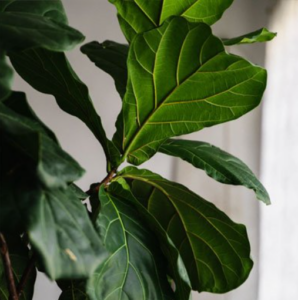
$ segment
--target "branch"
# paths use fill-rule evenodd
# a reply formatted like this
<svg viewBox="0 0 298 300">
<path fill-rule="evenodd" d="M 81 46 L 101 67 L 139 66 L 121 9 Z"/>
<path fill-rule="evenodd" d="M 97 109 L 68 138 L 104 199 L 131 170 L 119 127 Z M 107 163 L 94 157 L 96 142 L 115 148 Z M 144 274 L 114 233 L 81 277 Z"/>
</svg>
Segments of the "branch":
<svg viewBox="0 0 298 300">
<path fill-rule="evenodd" d="M 22 294 L 26 284 L 30 276 L 30 274 L 35 267 L 36 258 L 35 254 L 33 254 L 30 259 L 19 282 L 17 290 L 18 296 L 19 297 L 21 297 Z"/>
<path fill-rule="evenodd" d="M 14 279 L 11 262 L 9 255 L 8 247 L 6 242 L 5 238 L 1 232 L 0 235 L 0 246 L 1 254 L 5 271 L 6 279 L 9 291 L 10 299 L 13 300 L 17 300 L 19 299 Z"/>
</svg>

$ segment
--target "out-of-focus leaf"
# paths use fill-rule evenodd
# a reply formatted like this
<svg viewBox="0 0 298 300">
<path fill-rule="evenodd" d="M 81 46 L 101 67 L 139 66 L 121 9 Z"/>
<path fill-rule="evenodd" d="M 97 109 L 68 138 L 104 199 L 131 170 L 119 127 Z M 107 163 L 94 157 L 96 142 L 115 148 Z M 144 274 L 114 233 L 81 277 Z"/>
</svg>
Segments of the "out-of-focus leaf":
<svg viewBox="0 0 298 300">
<path fill-rule="evenodd" d="M 269 32 L 267 28 L 262 28 L 258 30 L 241 36 L 229 39 L 224 39 L 223 41 L 224 45 L 229 46 L 241 44 L 249 44 L 261 42 L 265 42 L 270 41 L 276 37 L 277 33 Z"/>
<path fill-rule="evenodd" d="M 55 51 L 64 51 L 73 49 L 78 44 L 84 40 L 84 36 L 78 31 L 62 23 L 59 23 L 47 17 L 45 17 L 28 13 L 14 12 L 0 12 L 0 30 L 1 48 L 7 51 L 23 50 L 25 49 L 39 47 Z"/>
<path fill-rule="evenodd" d="M 139 200 L 156 219 L 166 231 L 178 249 L 186 267 L 194 290 L 211 292 L 216 293 L 224 293 L 236 288 L 246 280 L 252 268 L 253 263 L 250 257 L 250 247 L 245 227 L 232 221 L 221 211 L 212 204 L 193 193 L 185 187 L 179 184 L 164 179 L 158 175 L 146 170 L 139 170 L 132 167 L 128 167 L 122 171 L 119 175 L 127 180 L 131 180 L 133 185 L 140 183 L 151 186 L 151 192 L 148 198 L 143 197 Z"/>
<path fill-rule="evenodd" d="M 14 202 L 16 210 L 12 212 L 14 216 L 21 216 L 22 227 L 28 232 L 30 243 L 40 259 L 46 273 L 52 280 L 59 279 L 79 279 L 88 278 L 100 263 L 105 259 L 107 255 L 103 246 L 90 220 L 85 207 L 71 187 L 65 190 L 57 189 L 47 189 L 43 187 L 34 180 L 34 176 L 27 171 L 23 173 L 19 171 L 12 182 L 19 188 L 10 191 L 9 198 L 5 197 L 2 201 L 7 201 Z"/>
<path fill-rule="evenodd" d="M 7 243 L 11 261 L 14 277 L 16 285 L 18 284 L 29 262 L 30 257 L 29 254 L 29 250 L 24 244 L 19 236 L 5 234 L 5 238 Z M 25 287 L 21 296 L 18 300 L 31 300 L 33 296 L 33 293 L 36 276 L 36 269 L 34 268 L 30 273 L 26 283 Z M 10 299 L 6 281 L 4 269 L 2 260 L 0 260 L 0 300 L 8 300 Z"/>
<path fill-rule="evenodd" d="M 90 299 L 87 294 L 86 291 L 86 282 L 84 281 L 64 281 L 62 282 L 58 282 L 59 287 L 63 290 L 59 298 L 59 300 L 88 300 Z"/>
<path fill-rule="evenodd" d="M 101 203 L 101 210 L 96 221 L 96 226 L 103 241 L 110 255 L 98 268 L 94 274 L 89 280 L 87 290 L 91 300 L 117 299 L 153 299 L 168 300 L 173 299 L 173 294 L 167 280 L 165 267 L 163 265 L 162 255 L 158 247 L 157 241 L 152 233 L 148 230 L 140 219 L 135 209 L 128 203 L 123 202 L 115 196 L 106 192 L 102 186 L 100 190 L 99 196 Z"/>
<path fill-rule="evenodd" d="M 2 52 L 1 45 L 0 46 L 0 102 L 7 98 L 10 95 L 11 91 L 11 87 L 13 75 L 13 72 L 6 62 L 6 58 L 3 50 Z"/>
<path fill-rule="evenodd" d="M 128 45 L 121 44 L 111 41 L 106 41 L 101 44 L 97 42 L 91 42 L 86 44 L 81 47 L 81 51 L 88 56 L 91 61 L 95 63 L 95 65 L 110 75 L 111 75 L 115 82 L 116 88 L 122 99 L 126 91 L 127 77 L 127 71 L 126 62 L 128 54 Z"/>
<path fill-rule="evenodd" d="M 118 13 L 118 17 L 121 28 L 128 41 L 131 41 L 136 34 L 141 33 L 160 26 L 168 18 L 174 16 L 181 16 L 192 22 L 204 22 L 210 25 L 220 19 L 226 9 L 232 4 L 233 0 L 190 0 L 186 1 L 176 0 L 157 0 L 153 1 L 141 0 L 132 0 L 128 1 L 124 0 L 108 0 L 116 6 Z"/>
<path fill-rule="evenodd" d="M 28 0 L 0 0 L 0 12 L 19 12 L 32 14 L 39 15 L 50 18 L 56 21 L 67 24 L 67 19 L 61 0 L 40 0 L 36 1 Z"/>
<path fill-rule="evenodd" d="M 159 149 L 159 152 L 178 157 L 192 164 L 192 165 L 205 171 L 207 175 L 222 183 L 236 185 L 242 185 L 255 191 L 257 198 L 266 204 L 270 204 L 270 199 L 266 190 L 246 164 L 244 164 L 241 160 L 218 148 L 207 143 L 197 141 L 179 140 L 169 140 L 162 145 Z"/>
<path fill-rule="evenodd" d="M 203 23 L 190 23 L 180 16 L 166 22 L 159 28 L 138 35 L 131 43 L 127 65 L 128 69 L 128 82 L 127 91 L 124 98 L 122 115 L 123 119 L 122 127 L 118 122 L 115 144 L 120 145 L 124 153 L 123 159 L 126 158 L 132 164 L 139 165 L 153 156 L 164 141 L 171 137 L 189 133 L 211 126 L 236 119 L 253 109 L 260 103 L 266 84 L 266 71 L 237 56 L 227 54 L 221 41 L 213 35 L 209 26 Z"/>
<path fill-rule="evenodd" d="M 72 182 L 78 179 L 83 175 L 84 171 L 74 159 L 70 157 L 67 153 L 63 151 L 57 143 L 48 137 L 48 133 L 41 123 L 28 118 L 13 111 L 2 103 L 0 103 L 0 117 L 1 143 L 7 143 L 12 147 L 27 157 L 29 164 L 35 165 L 35 171 L 40 181 L 48 187 L 66 187 L 68 183 Z M 25 97 L 25 94 L 18 94 L 18 97 Z"/>
<path fill-rule="evenodd" d="M 40 92 L 53 95 L 61 109 L 68 113 L 77 117 L 85 123 L 97 138 L 103 147 L 108 159 L 115 164 L 120 154 L 112 142 L 107 139 L 99 116 L 98 116 L 90 98 L 87 86 L 80 80 L 70 65 L 66 57 L 63 53 L 59 53 L 42 49 L 30 49 L 19 53 L 10 53 L 9 55 L 12 63 L 17 72 L 32 86 Z"/>
</svg>

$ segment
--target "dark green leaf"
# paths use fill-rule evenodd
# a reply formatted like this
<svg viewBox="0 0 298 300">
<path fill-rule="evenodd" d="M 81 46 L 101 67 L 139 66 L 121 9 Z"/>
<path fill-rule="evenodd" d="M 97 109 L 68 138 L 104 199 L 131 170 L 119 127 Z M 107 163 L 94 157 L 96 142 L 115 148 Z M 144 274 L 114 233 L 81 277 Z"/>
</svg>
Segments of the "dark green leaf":
<svg viewBox="0 0 298 300">
<path fill-rule="evenodd" d="M 78 31 L 62 23 L 59 23 L 49 18 L 29 13 L 13 12 L 0 12 L 0 31 L 1 47 L 7 51 L 23 50 L 28 48 L 41 47 L 55 51 L 62 51 L 69 50 L 73 48 L 84 40 L 84 36 Z"/>
<path fill-rule="evenodd" d="M 6 58 L 3 51 L 1 50 L 1 46 L 0 49 L 0 102 L 7 98 L 10 95 L 11 91 L 12 80 L 13 76 L 13 72 L 6 62 Z"/>
<path fill-rule="evenodd" d="M 260 103 L 266 84 L 266 71 L 237 56 L 227 54 L 221 41 L 213 35 L 209 26 L 203 23 L 189 23 L 185 19 L 177 17 L 165 23 L 162 27 L 138 35 L 131 43 L 128 60 L 128 83 L 127 90 L 123 103 L 123 126 L 118 126 L 116 145 L 121 144 L 124 151 L 124 157 L 131 163 L 138 165 L 149 159 L 163 142 L 170 137 L 190 133 L 214 125 L 236 119 L 254 108 Z"/>
<path fill-rule="evenodd" d="M 61 149 L 59 145 L 48 136 L 48 133 L 42 124 L 34 120 L 21 115 L 13 111 L 2 103 L 0 103 L 0 117 L 1 143 L 7 143 L 16 150 L 26 156 L 28 160 L 25 164 L 30 164 L 34 169 L 40 181 L 48 187 L 66 187 L 68 183 L 72 182 L 80 178 L 84 172 L 77 162 Z M 25 101 L 25 95 L 19 92 L 16 97 L 21 97 Z"/>
<path fill-rule="evenodd" d="M 119 153 L 111 141 L 107 140 L 100 118 L 97 114 L 89 95 L 88 88 L 81 81 L 71 67 L 66 57 L 63 53 L 59 53 L 41 49 L 31 49 L 18 53 L 10 53 L 10 58 L 15 69 L 27 82 L 40 92 L 53 95 L 61 108 L 68 113 L 77 117 L 85 123 L 101 143 L 108 158 L 113 162 L 118 161 Z"/>
<path fill-rule="evenodd" d="M 100 235 L 110 255 L 99 267 L 89 281 L 87 290 L 92 300 L 117 299 L 173 299 L 172 292 L 168 283 L 165 270 L 162 261 L 162 256 L 157 246 L 157 242 L 151 232 L 146 228 L 133 207 L 107 192 L 101 187 L 99 196 L 101 203 L 101 211 L 96 221 L 96 225 Z"/>
<path fill-rule="evenodd" d="M 78 199 L 82 200 L 82 201 L 86 199 L 87 197 L 88 199 L 88 195 L 80 188 L 76 185 L 72 183 L 72 184 L 69 185 L 69 188 L 72 189 L 72 190 Z"/>
<path fill-rule="evenodd" d="M 119 178 L 109 186 L 109 193 L 116 196 L 119 199 L 125 202 L 129 202 L 135 206 L 142 219 L 146 221 L 148 225 L 158 238 L 162 250 L 168 263 L 168 273 L 175 283 L 175 300 L 189 300 L 191 291 L 190 282 L 186 269 L 178 250 L 167 233 L 153 215 L 142 205 L 142 201 L 137 200 L 131 192 L 130 187 L 123 178 Z M 147 198 L 147 192 L 151 193 L 151 187 L 145 184 L 139 189 L 134 185 L 133 189 L 138 199 L 143 198 Z"/>
<path fill-rule="evenodd" d="M 250 189 L 252 189 L 256 192 L 257 198 L 267 204 L 270 204 L 270 199 L 265 187 L 261 184 L 247 165 L 237 158 L 222 150 L 207 143 L 195 141 L 179 140 L 169 140 L 162 145 L 159 149 L 160 152 L 170 155 L 178 157 L 205 171 L 207 175 L 222 183 L 237 185 L 242 185 Z"/>
<path fill-rule="evenodd" d="M 250 258 L 250 247 L 245 227 L 231 221 L 224 213 L 217 209 L 214 205 L 195 194 L 182 185 L 168 181 L 158 175 L 146 170 L 140 170 L 130 167 L 123 170 L 119 176 L 137 183 L 141 182 L 150 186 L 151 190 L 150 197 L 139 199 L 147 209 L 158 221 L 168 234 L 178 249 L 185 264 L 194 290 L 211 292 L 216 293 L 224 293 L 236 288 L 246 280 L 254 264 Z"/>
<path fill-rule="evenodd" d="M 15 202 L 17 210 L 12 215 L 22 215 L 22 222 L 29 236 L 30 243 L 40 258 L 46 273 L 51 279 L 79 279 L 88 278 L 96 268 L 106 257 L 106 253 L 98 236 L 94 229 L 84 206 L 72 189 L 61 190 L 59 189 L 53 189 L 49 190 L 36 183 L 32 174 L 19 172 L 13 183 L 19 188 L 13 190 L 10 194 L 10 199 L 5 200 Z"/>
<path fill-rule="evenodd" d="M 84 281 L 64 281 L 62 282 L 58 282 L 59 287 L 63 290 L 59 298 L 59 300 L 88 300 L 90 299 L 87 294 L 86 291 L 86 282 Z"/>
<path fill-rule="evenodd" d="M 47 17 L 59 22 L 67 24 L 67 19 L 61 0 L 40 0 L 36 1 L 28 0 L 0 0 L 0 12 L 17 12 L 28 13 L 42 16 Z"/>
<path fill-rule="evenodd" d="M 55 135 L 38 117 L 32 109 L 29 104 L 24 93 L 20 92 L 12 92 L 11 96 L 7 98 L 4 102 L 4 104 L 16 113 L 28 118 L 32 120 L 40 125 L 42 129 L 41 130 L 47 134 L 50 138 L 58 144 L 60 144 L 59 143 Z"/>
<path fill-rule="evenodd" d="M 115 82 L 116 88 L 122 99 L 123 98 L 126 90 L 127 76 L 127 71 L 126 62 L 128 54 L 128 46 L 111 41 L 106 41 L 101 44 L 97 42 L 91 42 L 81 47 L 81 51 L 88 56 L 91 61 L 95 63 L 95 65 L 110 75 L 111 75 Z"/>
<path fill-rule="evenodd" d="M 270 41 L 275 38 L 277 34 L 269 31 L 265 28 L 261 28 L 261 29 L 235 38 L 229 39 L 224 39 L 223 42 L 226 46 L 230 46 L 240 44 L 250 44 L 260 42 L 265 42 Z"/>
<path fill-rule="evenodd" d="M 24 244 L 19 236 L 5 235 L 5 238 L 7 243 L 11 261 L 14 277 L 16 284 L 18 284 L 28 264 L 29 260 L 29 250 Z M 36 269 L 33 269 L 30 274 L 26 283 L 25 288 L 19 300 L 28 300 L 32 299 L 33 295 L 34 286 L 36 277 Z M 9 300 L 10 298 L 4 271 L 2 260 L 0 260 L 0 300 Z"/>
<path fill-rule="evenodd" d="M 140 0 L 133 0 L 129 1 L 123 0 L 108 0 L 115 5 L 118 11 L 118 17 L 122 30 L 128 41 L 131 41 L 136 34 L 141 33 L 160 26 L 168 18 L 172 16 L 181 16 L 192 22 L 204 22 L 211 25 L 220 19 L 225 10 L 232 4 L 233 0 L 190 0 L 186 1 L 168 0 L 158 0 L 154 1 Z"/>
</svg>

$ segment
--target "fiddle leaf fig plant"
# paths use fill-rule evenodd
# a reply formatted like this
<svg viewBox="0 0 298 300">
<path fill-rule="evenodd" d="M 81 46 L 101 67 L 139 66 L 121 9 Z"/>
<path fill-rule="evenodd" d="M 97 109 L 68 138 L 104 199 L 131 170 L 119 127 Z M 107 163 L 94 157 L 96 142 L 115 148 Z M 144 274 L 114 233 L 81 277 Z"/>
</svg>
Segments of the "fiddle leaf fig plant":
<svg viewBox="0 0 298 300">
<path fill-rule="evenodd" d="M 190 300 L 192 290 L 200 292 L 225 293 L 238 287 L 247 279 L 253 266 L 250 254 L 250 245 L 245 226 L 234 222 L 213 204 L 178 183 L 170 181 L 150 171 L 136 167 L 160 153 L 182 159 L 196 168 L 204 170 L 208 176 L 224 184 L 241 185 L 253 190 L 260 201 L 270 205 L 269 194 L 244 162 L 224 151 L 205 142 L 174 138 L 239 118 L 259 105 L 266 86 L 267 71 L 243 58 L 227 52 L 225 46 L 268 41 L 277 35 L 264 28 L 232 39 L 222 39 L 213 35 L 211 25 L 218 21 L 233 0 L 194 0 L 188 1 L 166 0 L 149 1 L 141 0 L 109 0 L 115 5 L 120 26 L 127 40 L 127 44 L 120 44 L 114 41 L 90 42 L 81 46 L 81 50 L 95 65 L 113 78 L 123 106 L 116 121 L 116 131 L 112 139 L 108 139 L 100 117 L 95 110 L 87 88 L 74 71 L 64 52 L 72 49 L 84 40 L 83 34 L 69 26 L 61 0 L 8 0 L 0 2 L 0 110 L 1 156 L 0 183 L 1 187 L 0 242 L 2 259 L 0 265 L 0 299 L 32 299 L 37 271 L 44 273 L 61 288 L 60 300 L 80 299 L 99 300 Z M 107 175 L 97 183 L 90 183 L 90 189 L 84 192 L 74 183 L 86 172 L 71 156 L 62 149 L 55 135 L 38 117 L 30 106 L 24 93 L 12 90 L 13 72 L 17 72 L 25 81 L 39 92 L 52 95 L 61 109 L 83 121 L 102 146 L 105 154 Z M 133 166 L 123 167 L 125 161 Z"/>
</svg>

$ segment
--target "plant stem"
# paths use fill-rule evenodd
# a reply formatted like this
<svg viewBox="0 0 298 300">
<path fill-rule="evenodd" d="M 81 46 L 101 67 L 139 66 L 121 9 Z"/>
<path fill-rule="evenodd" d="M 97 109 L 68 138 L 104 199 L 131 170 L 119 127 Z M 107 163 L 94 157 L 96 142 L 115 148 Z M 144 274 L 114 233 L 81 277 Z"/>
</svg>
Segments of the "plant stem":
<svg viewBox="0 0 298 300">
<path fill-rule="evenodd" d="M 88 195 L 92 195 L 96 193 L 98 193 L 99 189 L 100 189 L 101 185 L 105 185 L 106 186 L 112 179 L 115 174 L 116 174 L 117 170 L 118 169 L 112 169 L 101 182 L 93 185 L 92 184 L 89 190 L 85 192 Z"/>
<path fill-rule="evenodd" d="M 30 274 L 35 267 L 36 258 L 35 254 L 33 254 L 30 259 L 19 282 L 17 289 L 18 297 L 21 297 L 23 291 L 28 280 L 30 276 Z"/>
<path fill-rule="evenodd" d="M 16 288 L 16 287 L 13 274 L 11 262 L 9 255 L 8 247 L 4 236 L 1 232 L 0 234 L 0 246 L 1 254 L 5 271 L 6 279 L 9 291 L 10 299 L 13 300 L 18 300 L 19 298 Z"/>
</svg>

